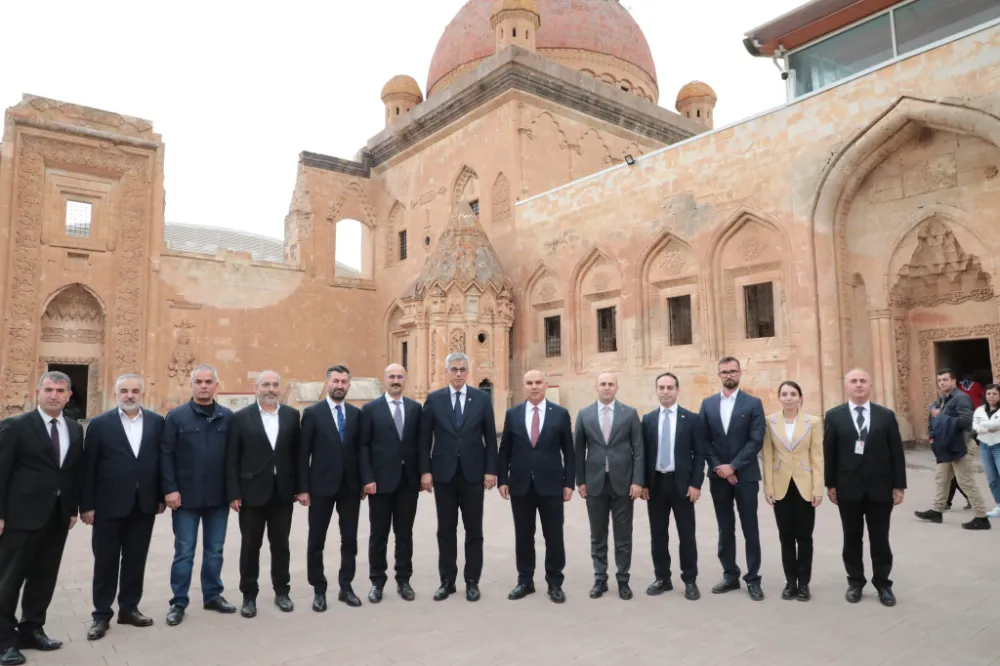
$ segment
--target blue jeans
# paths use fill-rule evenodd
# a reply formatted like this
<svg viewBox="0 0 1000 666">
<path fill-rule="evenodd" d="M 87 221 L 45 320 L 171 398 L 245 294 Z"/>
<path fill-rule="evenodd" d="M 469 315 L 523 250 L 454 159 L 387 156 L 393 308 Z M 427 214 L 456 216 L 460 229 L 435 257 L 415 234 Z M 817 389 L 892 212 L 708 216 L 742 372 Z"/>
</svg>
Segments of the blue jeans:
<svg viewBox="0 0 1000 666">
<path fill-rule="evenodd" d="M 990 446 L 981 443 L 980 446 L 984 469 L 991 493 L 997 506 L 1000 506 L 1000 444 Z"/>
<path fill-rule="evenodd" d="M 223 589 L 221 574 L 223 563 L 223 549 L 227 530 L 229 506 L 224 505 L 217 507 L 194 509 L 181 508 L 172 512 L 172 521 L 175 538 L 175 553 L 170 574 L 170 582 L 173 594 L 170 604 L 187 607 L 189 603 L 189 591 L 193 569 L 195 551 L 197 543 L 199 522 L 201 523 L 204 537 L 201 576 L 201 582 L 203 599 L 206 603 L 215 599 L 222 595 Z"/>
</svg>

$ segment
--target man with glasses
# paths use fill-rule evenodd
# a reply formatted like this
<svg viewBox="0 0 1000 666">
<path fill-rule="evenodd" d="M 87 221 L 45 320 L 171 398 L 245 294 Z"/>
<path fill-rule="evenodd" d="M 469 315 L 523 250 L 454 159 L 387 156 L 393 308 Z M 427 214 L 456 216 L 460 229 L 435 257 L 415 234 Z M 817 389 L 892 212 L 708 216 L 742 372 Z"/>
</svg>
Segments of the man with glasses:
<svg viewBox="0 0 1000 666">
<path fill-rule="evenodd" d="M 456 592 L 457 564 L 457 524 L 460 510 L 465 531 L 465 565 L 466 597 L 469 602 L 480 600 L 479 581 L 483 564 L 483 515 L 484 491 L 496 487 L 498 466 L 497 437 L 492 401 L 487 394 L 467 385 L 470 361 L 464 353 L 453 353 L 446 358 L 445 367 L 449 386 L 430 393 L 425 403 L 421 420 L 420 453 L 421 489 L 435 494 L 438 524 L 439 570 L 441 585 L 433 596 L 436 601 L 444 600 Z"/>
<path fill-rule="evenodd" d="M 712 588 L 713 595 L 740 589 L 740 570 L 736 562 L 735 520 L 734 502 L 738 511 L 746 546 L 747 573 L 744 577 L 750 598 L 755 601 L 764 600 L 760 573 L 761 555 L 757 511 L 758 497 L 761 475 L 758 459 L 765 433 L 765 417 L 761 400 L 739 390 L 741 367 L 737 359 L 730 356 L 719 360 L 718 374 L 723 383 L 721 392 L 708 397 L 702 403 L 699 416 L 705 438 L 704 452 L 709 466 L 710 489 L 719 529 L 719 556 L 724 572 L 723 580 Z"/>
</svg>

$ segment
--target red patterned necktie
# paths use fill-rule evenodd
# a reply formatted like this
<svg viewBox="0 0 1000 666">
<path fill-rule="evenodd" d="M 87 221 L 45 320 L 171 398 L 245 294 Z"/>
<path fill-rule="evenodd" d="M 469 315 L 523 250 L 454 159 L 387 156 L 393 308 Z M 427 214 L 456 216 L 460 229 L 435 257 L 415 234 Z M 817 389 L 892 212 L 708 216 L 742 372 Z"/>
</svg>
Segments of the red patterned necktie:
<svg viewBox="0 0 1000 666">
<path fill-rule="evenodd" d="M 534 412 L 532 418 L 531 431 L 530 438 L 532 447 L 534 448 L 539 437 L 540 429 L 540 418 L 538 405 L 533 407 Z"/>
</svg>

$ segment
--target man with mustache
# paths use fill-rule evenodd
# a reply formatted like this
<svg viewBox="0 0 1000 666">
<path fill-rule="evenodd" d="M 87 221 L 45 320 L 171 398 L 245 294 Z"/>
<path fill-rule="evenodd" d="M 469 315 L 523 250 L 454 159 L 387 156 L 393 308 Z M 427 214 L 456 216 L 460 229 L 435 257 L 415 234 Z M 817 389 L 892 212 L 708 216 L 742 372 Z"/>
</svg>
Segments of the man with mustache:
<svg viewBox="0 0 1000 666">
<path fill-rule="evenodd" d="M 372 585 L 368 598 L 371 603 L 380 603 L 387 580 L 387 544 L 391 525 L 395 538 L 395 576 L 399 595 L 406 601 L 412 601 L 416 596 L 409 582 L 412 572 L 413 528 L 420 489 L 420 480 L 418 462 L 421 407 L 419 403 L 403 396 L 407 374 L 403 365 L 391 364 L 383 371 L 387 392 L 362 407 L 360 471 L 365 492 L 369 499 L 370 534 L 369 547 L 370 578 Z"/>
<path fill-rule="evenodd" d="M 115 593 L 118 589 L 119 614 L 117 623 L 148 628 L 154 621 L 137 610 L 143 591 L 145 565 L 156 516 L 165 510 L 159 475 L 159 444 L 165 418 L 142 407 L 144 380 L 136 374 L 124 374 L 115 383 L 116 408 L 94 418 L 86 430 L 84 458 L 85 475 L 80 509 L 83 522 L 93 527 L 94 578 L 93 583 L 93 622 L 87 633 L 88 640 L 102 639 L 109 630 Z"/>
<path fill-rule="evenodd" d="M 363 605 L 353 590 L 352 584 L 356 569 L 357 537 L 360 503 L 364 496 L 360 479 L 359 449 L 361 410 L 346 402 L 351 383 L 351 372 L 345 365 L 333 365 L 326 372 L 326 397 L 303 411 L 298 481 L 299 488 L 298 501 L 308 508 L 307 577 L 314 590 L 313 610 L 320 613 L 327 610 L 327 580 L 325 576 L 323 556 L 327 533 L 334 509 L 338 512 L 341 541 L 341 563 L 338 579 L 340 589 L 338 600 L 353 608 Z"/>
<path fill-rule="evenodd" d="M 271 551 L 271 580 L 275 595 L 274 603 L 282 612 L 291 612 L 295 606 L 290 598 L 289 539 L 296 489 L 300 424 L 299 411 L 289 406 L 280 404 L 281 379 L 277 372 L 266 370 L 258 373 L 255 383 L 256 402 L 235 413 L 231 420 L 227 450 L 227 488 L 231 508 L 238 513 L 241 534 L 240 569 L 240 589 L 243 596 L 241 615 L 250 619 L 256 615 L 260 553 L 266 528 Z"/>
</svg>

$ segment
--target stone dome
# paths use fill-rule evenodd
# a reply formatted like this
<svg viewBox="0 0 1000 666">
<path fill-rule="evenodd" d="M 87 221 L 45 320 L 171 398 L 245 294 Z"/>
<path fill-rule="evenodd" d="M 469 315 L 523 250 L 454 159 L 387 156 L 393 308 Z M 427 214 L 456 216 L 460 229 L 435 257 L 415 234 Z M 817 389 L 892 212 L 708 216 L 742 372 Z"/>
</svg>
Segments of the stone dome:
<svg viewBox="0 0 1000 666">
<path fill-rule="evenodd" d="M 511 280 L 505 274 L 486 233 L 467 202 L 463 202 L 449 220 L 434 251 L 428 258 L 414 286 L 414 295 L 420 296 L 427 289 L 438 287 L 445 291 L 453 282 L 463 291 L 473 284 L 483 290 L 491 286 L 499 293 L 511 289 Z"/>
<path fill-rule="evenodd" d="M 641 29 L 626 9 L 616 0 L 499 0 L 503 5 L 520 6 L 537 5 L 541 21 L 536 38 L 536 52 L 543 56 L 582 70 L 578 53 L 599 54 L 617 59 L 623 66 L 616 69 L 624 70 L 635 80 L 630 81 L 633 86 L 639 86 L 641 81 L 655 89 L 646 93 L 655 101 L 658 96 L 655 67 L 649 46 Z M 494 54 L 496 49 L 496 34 L 490 26 L 496 0 L 468 0 L 446 28 L 439 41 L 431 61 L 427 83 L 428 97 L 436 91 L 434 87 L 456 70 L 461 71 Z M 591 72 L 600 75 L 599 65 L 595 65 Z"/>
<path fill-rule="evenodd" d="M 415 79 L 407 75 L 396 75 L 386 83 L 381 92 L 381 98 L 384 102 L 390 95 L 400 94 L 415 97 L 418 102 L 423 101 L 423 96 L 419 86 Z"/>
<path fill-rule="evenodd" d="M 538 3 L 534 0 L 495 0 L 493 6 L 491 13 L 491 17 L 505 10 L 509 11 L 520 10 L 531 12 L 535 14 L 539 14 Z"/>
<path fill-rule="evenodd" d="M 708 97 L 717 102 L 717 96 L 714 90 L 708 84 L 698 81 L 692 81 L 682 87 L 678 93 L 676 101 L 676 105 L 680 105 L 684 101 L 688 99 L 702 97 Z"/>
</svg>

